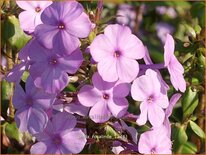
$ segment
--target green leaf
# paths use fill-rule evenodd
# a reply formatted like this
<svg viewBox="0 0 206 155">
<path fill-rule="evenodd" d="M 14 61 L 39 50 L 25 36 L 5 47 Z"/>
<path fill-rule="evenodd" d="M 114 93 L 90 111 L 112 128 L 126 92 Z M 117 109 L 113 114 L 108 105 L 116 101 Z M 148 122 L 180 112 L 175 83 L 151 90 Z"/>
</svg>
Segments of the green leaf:
<svg viewBox="0 0 206 155">
<path fill-rule="evenodd" d="M 194 144 L 190 142 L 187 142 L 181 146 L 178 152 L 178 153 L 185 154 L 196 154 L 197 150 L 197 146 Z"/>
<path fill-rule="evenodd" d="M 104 128 L 106 133 L 106 136 L 113 138 L 115 138 L 119 137 L 119 135 L 110 125 L 106 125 Z"/>
<path fill-rule="evenodd" d="M 17 50 L 18 50 L 25 46 L 25 45 L 31 38 L 31 36 L 25 34 L 21 28 L 20 25 L 19 20 L 13 15 L 9 16 L 8 16 L 4 23 L 2 23 L 2 37 L 5 42 L 8 41 L 13 48 L 17 48 Z"/>
<path fill-rule="evenodd" d="M 186 29 L 188 34 L 192 35 L 193 38 L 196 38 L 196 33 L 194 29 L 194 28 L 187 24 L 185 24 Z"/>
<path fill-rule="evenodd" d="M 6 124 L 5 128 L 5 132 L 8 137 L 11 138 L 15 139 L 15 140 L 19 141 L 20 139 L 23 135 L 24 134 L 20 133 L 17 127 L 15 122 L 14 122 L 10 124 L 8 124 L 10 123 Z"/>
<path fill-rule="evenodd" d="M 181 126 L 179 129 L 178 136 L 178 140 L 180 144 L 184 144 L 188 139 L 188 137 L 184 128 L 184 126 Z"/>
<path fill-rule="evenodd" d="M 186 91 L 182 98 L 182 102 L 183 114 L 183 118 L 184 120 L 191 115 L 194 111 L 198 104 L 199 100 L 197 92 L 193 91 L 192 90 L 190 86 Z"/>
<path fill-rule="evenodd" d="M 191 129 L 194 131 L 195 135 L 196 133 L 201 139 L 205 139 L 205 133 L 204 132 L 195 122 L 191 121 L 189 122 L 190 124 Z"/>
</svg>

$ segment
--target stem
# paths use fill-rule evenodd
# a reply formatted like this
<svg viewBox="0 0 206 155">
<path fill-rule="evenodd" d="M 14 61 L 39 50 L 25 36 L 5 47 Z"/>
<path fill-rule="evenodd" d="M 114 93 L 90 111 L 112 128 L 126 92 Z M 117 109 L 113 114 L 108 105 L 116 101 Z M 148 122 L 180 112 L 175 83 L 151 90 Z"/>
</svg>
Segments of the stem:
<svg viewBox="0 0 206 155">
<path fill-rule="evenodd" d="M 15 110 L 12 103 L 12 99 L 14 90 L 14 83 L 9 83 L 10 87 L 9 94 L 8 93 L 9 97 L 9 115 L 13 120 L 14 116 L 14 112 Z M 6 57 L 7 61 L 7 65 L 9 71 L 10 70 L 13 68 L 13 60 L 11 59 L 12 57 L 12 47 L 11 49 L 10 45 L 7 44 L 6 46 L 6 50 L 7 54 L 9 57 Z"/>
<path fill-rule="evenodd" d="M 144 64 L 139 64 L 139 68 L 142 69 L 160 69 L 167 68 L 163 65 L 165 64 L 163 63 L 159 64 L 148 64 L 150 65 Z"/>
</svg>

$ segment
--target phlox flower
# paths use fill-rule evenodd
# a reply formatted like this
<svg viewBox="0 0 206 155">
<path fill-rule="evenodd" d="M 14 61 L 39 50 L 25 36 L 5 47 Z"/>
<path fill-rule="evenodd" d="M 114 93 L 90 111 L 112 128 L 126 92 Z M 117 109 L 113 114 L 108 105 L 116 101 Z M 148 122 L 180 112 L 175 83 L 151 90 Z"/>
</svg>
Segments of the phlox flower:
<svg viewBox="0 0 206 155">
<path fill-rule="evenodd" d="M 35 32 L 34 31 L 35 27 L 40 24 L 42 23 L 40 17 L 42 13 L 45 8 L 52 4 L 52 1 L 16 1 L 16 3 L 19 7 L 23 9 L 24 11 L 19 14 L 19 17 L 21 28 L 25 31 L 29 33 Z"/>
<path fill-rule="evenodd" d="M 48 7 L 44 10 L 41 16 L 41 21 L 42 19 L 43 24 L 38 25 L 35 30 L 35 35 L 42 45 L 49 49 L 55 48 L 61 51 L 65 51 L 66 50 L 69 54 L 75 50 L 80 44 L 80 42 L 78 38 L 86 38 L 89 34 L 91 30 L 91 23 L 87 14 L 83 12 L 84 10 L 81 4 L 75 1 L 66 1 L 64 2 L 54 2 Z"/>
<path fill-rule="evenodd" d="M 57 54 L 56 50 L 53 49 L 49 50 L 45 48 L 38 43 L 38 41 L 36 41 L 30 46 L 31 50 L 29 51 L 29 55 L 33 63 L 30 68 L 30 73 L 32 77 L 34 80 L 35 85 L 39 88 L 43 88 L 46 92 L 51 93 L 58 93 L 65 88 L 69 81 L 69 78 L 67 73 L 74 74 L 79 68 L 83 60 L 83 58 L 80 50 L 78 49 L 74 50 L 70 55 L 66 54 L 67 55 Z"/>
<path fill-rule="evenodd" d="M 165 114 L 163 108 L 167 108 L 169 104 L 167 94 L 163 94 L 161 91 L 161 85 L 156 72 L 150 69 L 148 69 L 145 74 L 139 77 L 135 80 L 134 81 L 131 88 L 131 94 L 133 99 L 137 101 L 141 101 L 140 108 L 141 113 L 140 114 L 139 118 L 137 119 L 137 123 L 140 125 L 144 125 L 148 119 L 153 126 L 159 126 L 163 123 L 165 116 Z"/>
<path fill-rule="evenodd" d="M 170 79 L 172 84 L 176 90 L 180 90 L 181 92 L 185 92 L 186 88 L 186 83 L 184 79 L 183 72 L 184 74 L 184 69 L 182 65 L 181 65 L 177 59 L 174 54 L 175 46 L 174 40 L 172 36 L 169 34 L 167 34 L 166 42 L 164 48 L 164 63 L 166 68 L 167 66 L 170 75 Z"/>
<path fill-rule="evenodd" d="M 86 137 L 84 133 L 79 129 L 75 128 L 76 124 L 77 124 L 76 119 L 74 116 L 65 112 L 59 112 L 52 117 L 51 120 L 48 121 L 47 126 L 44 131 L 35 135 L 35 136 L 39 142 L 38 142 L 32 146 L 30 150 L 31 154 L 76 154 L 80 152 L 84 147 L 86 143 Z"/>
<path fill-rule="evenodd" d="M 136 60 L 144 57 L 145 51 L 144 47 L 142 43 L 136 36 L 132 34 L 130 28 L 126 26 L 123 26 L 116 24 L 112 25 L 109 25 L 105 28 L 104 33 L 97 36 L 92 43 L 90 47 L 92 57 L 97 63 L 97 68 L 99 73 L 102 77 L 104 81 L 113 82 L 119 80 L 123 82 L 128 82 L 128 83 L 135 79 L 138 74 L 139 70 L 139 65 L 137 61 Z"/>
<path fill-rule="evenodd" d="M 42 132 L 44 128 L 45 128 L 48 121 L 48 117 L 45 111 L 45 110 L 49 109 L 55 98 L 55 96 L 54 95 L 45 93 L 44 91 L 37 88 L 35 86 L 31 77 L 28 77 L 27 82 L 26 80 L 25 92 L 23 89 L 19 84 L 16 87 L 14 92 L 13 101 L 14 108 L 18 110 L 16 111 L 15 116 L 15 123 L 16 121 L 18 127 L 21 132 L 24 132 L 28 130 L 31 134 L 35 134 L 39 132 Z"/>
<path fill-rule="evenodd" d="M 172 154 L 171 148 L 172 146 L 170 138 L 167 135 L 167 130 L 166 132 L 165 128 L 157 128 L 159 129 L 154 129 L 150 131 L 145 132 L 141 134 L 138 145 L 138 149 L 141 154 Z"/>
<path fill-rule="evenodd" d="M 112 82 L 108 82 L 104 81 L 98 73 L 95 73 L 92 78 L 93 86 L 89 85 L 86 85 L 81 88 L 78 94 L 78 98 L 80 103 L 85 106 L 87 107 L 91 107 L 91 109 L 89 113 L 90 118 L 95 122 L 98 123 L 106 122 L 110 118 L 111 114 L 115 117 L 119 118 L 123 116 L 126 112 L 128 107 L 128 102 L 126 98 L 124 98 L 128 95 L 129 91 L 129 87 L 128 84 L 124 83 Z"/>
</svg>

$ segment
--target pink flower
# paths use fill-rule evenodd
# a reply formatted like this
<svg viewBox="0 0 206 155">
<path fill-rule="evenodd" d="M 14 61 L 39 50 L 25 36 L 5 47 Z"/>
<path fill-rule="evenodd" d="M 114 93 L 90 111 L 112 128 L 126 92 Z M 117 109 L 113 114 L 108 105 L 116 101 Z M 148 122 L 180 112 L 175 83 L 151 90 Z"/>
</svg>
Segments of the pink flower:
<svg viewBox="0 0 206 155">
<path fill-rule="evenodd" d="M 109 82 L 104 81 L 98 73 L 97 73 L 93 75 L 92 80 L 94 86 L 88 85 L 83 86 L 80 90 L 78 96 L 78 98 L 81 104 L 87 107 L 92 107 L 89 113 L 90 118 L 95 122 L 98 123 L 107 122 L 105 121 L 109 120 L 111 114 L 115 117 L 119 118 L 123 116 L 126 112 L 128 107 L 128 102 L 126 98 L 125 98 L 128 94 L 129 93 L 129 89 L 128 84 L 125 83 Z"/>
<path fill-rule="evenodd" d="M 42 23 L 40 17 L 42 13 L 45 8 L 52 4 L 52 1 L 16 1 L 17 5 L 25 11 L 21 12 L 19 15 L 20 24 L 22 29 L 27 32 L 30 33 L 34 32 L 35 27 L 40 24 Z"/>
<path fill-rule="evenodd" d="M 144 47 L 142 43 L 136 36 L 132 34 L 130 29 L 126 26 L 122 26 L 117 24 L 113 25 L 110 25 L 105 28 L 104 33 L 97 36 L 94 40 L 90 47 L 91 51 L 91 54 L 94 60 L 98 63 L 97 66 L 99 74 L 101 75 L 104 81 L 113 82 L 118 80 L 119 79 L 124 82 L 130 82 L 134 80 L 137 76 L 139 71 L 139 65 L 136 59 L 140 59 L 144 57 L 145 51 Z"/>
<path fill-rule="evenodd" d="M 164 59 L 165 67 L 167 67 L 170 75 L 171 82 L 174 87 L 176 90 L 180 90 L 181 92 L 185 92 L 186 88 L 186 83 L 183 76 L 184 70 L 183 66 L 181 65 L 177 59 L 174 54 L 175 46 L 173 45 L 175 45 L 173 37 L 171 35 L 167 34 L 166 42 L 164 48 Z"/>
<path fill-rule="evenodd" d="M 137 122 L 140 126 L 141 125 L 145 124 L 147 120 L 147 115 L 150 122 L 153 126 L 159 126 L 163 123 L 165 116 L 164 110 L 161 108 L 167 108 L 169 104 L 168 100 L 167 95 L 162 93 L 161 90 L 161 85 L 156 72 L 150 69 L 149 68 L 146 72 L 146 74 L 139 77 L 135 80 L 134 81 L 131 88 L 131 94 L 134 100 L 139 101 L 141 101 L 140 109 L 141 111 L 139 118 L 138 117 Z"/>
<path fill-rule="evenodd" d="M 169 137 L 167 135 L 167 130 L 166 132 L 165 128 L 160 128 L 149 131 L 145 132 L 146 133 L 141 134 L 138 145 L 138 149 L 140 153 L 145 154 L 172 154 L 171 147 L 171 141 Z"/>
</svg>

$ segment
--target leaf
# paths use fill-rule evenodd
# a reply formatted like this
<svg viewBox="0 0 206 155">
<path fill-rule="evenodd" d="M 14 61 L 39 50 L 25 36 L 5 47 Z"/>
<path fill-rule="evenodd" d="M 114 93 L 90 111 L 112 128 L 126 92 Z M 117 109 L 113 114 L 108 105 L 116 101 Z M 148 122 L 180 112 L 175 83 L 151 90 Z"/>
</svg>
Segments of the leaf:
<svg viewBox="0 0 206 155">
<path fill-rule="evenodd" d="M 187 142 L 181 146 L 178 152 L 178 153 L 185 154 L 196 154 L 197 150 L 197 146 L 194 144 L 190 142 Z"/>
<path fill-rule="evenodd" d="M 5 42 L 7 42 L 8 41 L 13 48 L 17 48 L 18 50 L 25 46 L 25 45 L 31 38 L 31 36 L 25 34 L 21 28 L 20 29 L 20 24 L 18 19 L 13 15 L 9 15 L 11 16 L 8 16 L 4 23 L 2 23 L 2 37 Z"/>
<path fill-rule="evenodd" d="M 119 137 L 119 135 L 110 125 L 106 125 L 104 128 L 106 133 L 106 136 L 113 138 L 115 138 Z"/>
<path fill-rule="evenodd" d="M 183 114 L 183 118 L 184 120 L 191 115 L 194 111 L 198 104 L 199 100 L 197 92 L 193 91 L 192 90 L 190 86 L 186 91 L 182 98 L 182 102 Z"/>
<path fill-rule="evenodd" d="M 205 139 L 205 133 L 204 132 L 195 122 L 191 121 L 189 122 L 190 124 L 191 129 L 194 131 L 195 135 L 196 133 L 201 139 Z"/>
<path fill-rule="evenodd" d="M 178 137 L 178 141 L 181 143 L 179 144 L 184 144 L 188 139 L 188 137 L 184 128 L 184 126 L 182 126 L 179 128 Z"/>
<path fill-rule="evenodd" d="M 15 139 L 15 140 L 19 141 L 20 139 L 23 135 L 24 134 L 20 133 L 17 127 L 15 122 L 14 122 L 10 124 L 8 124 L 10 123 L 6 124 L 5 128 L 5 132 L 8 137 L 11 138 Z"/>
</svg>

